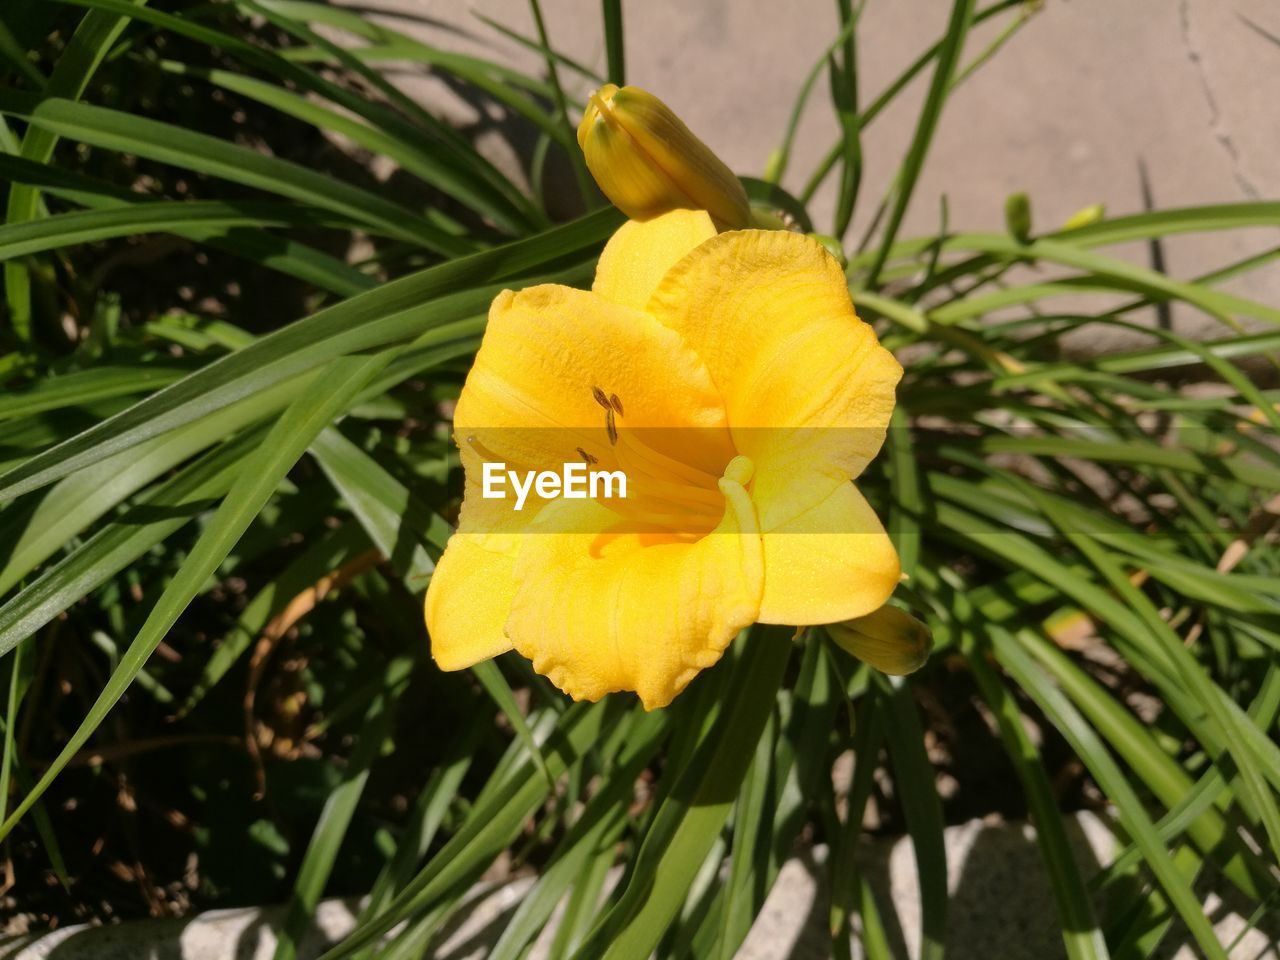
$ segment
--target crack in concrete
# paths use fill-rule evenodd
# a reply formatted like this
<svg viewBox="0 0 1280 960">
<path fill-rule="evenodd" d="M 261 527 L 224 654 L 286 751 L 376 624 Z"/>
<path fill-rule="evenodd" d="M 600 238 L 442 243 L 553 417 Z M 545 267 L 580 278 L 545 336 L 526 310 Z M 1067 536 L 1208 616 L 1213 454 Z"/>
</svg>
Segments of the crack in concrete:
<svg viewBox="0 0 1280 960">
<path fill-rule="evenodd" d="M 1240 153 L 1229 130 L 1223 121 L 1221 112 L 1206 70 L 1203 56 L 1192 37 L 1191 16 L 1191 0 L 1180 0 L 1179 11 L 1181 34 L 1188 58 L 1196 72 L 1209 109 L 1209 128 L 1229 158 L 1232 174 L 1242 192 L 1250 199 L 1260 199 L 1261 193 L 1244 172 Z"/>
</svg>

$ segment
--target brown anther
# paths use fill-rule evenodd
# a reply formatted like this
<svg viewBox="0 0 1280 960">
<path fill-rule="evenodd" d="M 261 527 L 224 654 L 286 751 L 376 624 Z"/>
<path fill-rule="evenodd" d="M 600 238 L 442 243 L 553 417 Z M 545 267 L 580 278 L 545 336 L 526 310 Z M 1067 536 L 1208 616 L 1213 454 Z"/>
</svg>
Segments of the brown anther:
<svg viewBox="0 0 1280 960">
<path fill-rule="evenodd" d="M 609 398 L 599 386 L 592 386 L 592 393 L 593 397 L 597 403 L 607 410 L 611 409 Z"/>
<path fill-rule="evenodd" d="M 611 445 L 616 445 L 618 438 L 618 434 L 615 421 L 614 410 L 610 407 L 606 407 L 606 429 L 609 439 Z"/>
<path fill-rule="evenodd" d="M 608 398 L 610 406 L 621 416 L 624 415 L 623 405 L 620 399 L 617 395 L 611 393 Z"/>
<path fill-rule="evenodd" d="M 598 459 L 580 447 L 576 447 L 576 451 L 587 464 L 593 465 L 599 462 Z"/>
</svg>

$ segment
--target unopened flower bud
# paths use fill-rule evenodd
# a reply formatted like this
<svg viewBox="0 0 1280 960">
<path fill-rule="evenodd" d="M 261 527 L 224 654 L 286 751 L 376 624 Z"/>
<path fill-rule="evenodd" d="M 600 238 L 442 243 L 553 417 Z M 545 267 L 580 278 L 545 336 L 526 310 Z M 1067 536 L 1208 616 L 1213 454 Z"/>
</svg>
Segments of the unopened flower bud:
<svg viewBox="0 0 1280 960">
<path fill-rule="evenodd" d="M 1101 204 L 1094 204 L 1083 208 L 1075 213 L 1065 221 L 1061 229 L 1064 231 L 1076 229 L 1096 223 L 1105 218 L 1105 206 Z"/>
<path fill-rule="evenodd" d="M 751 215 L 744 188 L 726 165 L 660 100 L 640 88 L 607 84 L 592 94 L 576 135 L 592 175 L 607 197 L 630 218 L 643 221 L 677 208 L 705 209 L 723 230 L 747 227 Z"/>
<path fill-rule="evenodd" d="M 904 676 L 920 668 L 927 660 L 933 645 L 932 635 L 927 626 L 900 608 L 887 605 L 866 616 L 826 626 L 828 633 L 840 647 L 879 671 L 893 676 Z"/>
<path fill-rule="evenodd" d="M 1017 192 L 1007 196 L 1005 204 L 1005 215 L 1007 228 L 1014 239 L 1023 244 L 1028 243 L 1031 237 L 1032 223 L 1030 200 L 1026 192 Z"/>
</svg>

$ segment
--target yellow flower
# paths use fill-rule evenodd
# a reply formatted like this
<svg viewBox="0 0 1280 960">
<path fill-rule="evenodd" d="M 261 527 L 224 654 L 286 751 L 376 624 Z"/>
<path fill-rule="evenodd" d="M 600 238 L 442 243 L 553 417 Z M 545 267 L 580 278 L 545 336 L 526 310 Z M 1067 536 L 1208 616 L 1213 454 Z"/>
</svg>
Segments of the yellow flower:
<svg viewBox="0 0 1280 960">
<path fill-rule="evenodd" d="M 827 624 L 869 614 L 882 606 L 899 580 L 899 560 L 877 517 L 852 482 L 882 446 L 902 368 L 854 312 L 841 268 L 816 240 L 788 232 L 751 230 L 718 234 L 707 212 L 676 210 L 648 222 L 628 222 L 608 241 L 591 292 L 550 284 L 498 295 L 492 306 L 485 336 L 456 407 L 454 426 L 467 481 L 460 523 L 434 573 L 425 604 L 433 655 L 442 670 L 458 670 L 513 648 L 573 698 L 595 700 L 610 691 L 635 690 L 647 709 L 667 705 L 699 671 L 714 664 L 737 632 L 754 622 L 797 625 Z M 571 461 L 625 472 L 632 486 L 625 499 L 531 496 L 522 508 L 482 495 L 486 463 L 557 472 Z"/>
<path fill-rule="evenodd" d="M 609 199 L 631 219 L 644 220 L 681 208 L 707 210 L 722 229 L 746 227 L 751 215 L 745 190 L 727 166 L 659 99 L 637 87 L 608 84 L 592 94 L 576 135 L 593 177 Z"/>
</svg>

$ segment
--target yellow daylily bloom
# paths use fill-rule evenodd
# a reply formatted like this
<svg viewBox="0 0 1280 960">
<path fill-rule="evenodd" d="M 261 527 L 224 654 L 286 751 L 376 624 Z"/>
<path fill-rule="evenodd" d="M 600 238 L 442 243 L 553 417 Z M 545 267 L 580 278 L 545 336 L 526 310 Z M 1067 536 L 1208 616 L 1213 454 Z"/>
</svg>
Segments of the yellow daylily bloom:
<svg viewBox="0 0 1280 960">
<path fill-rule="evenodd" d="M 647 222 L 626 222 L 603 250 L 591 292 L 548 284 L 497 296 L 484 338 L 457 404 L 453 426 L 466 476 L 460 524 L 435 570 L 425 603 L 434 659 L 445 670 L 458 670 L 513 648 L 571 697 L 595 701 L 607 692 L 633 690 L 648 709 L 667 705 L 699 671 L 714 664 L 735 635 L 753 622 L 814 626 L 864 616 L 881 608 L 899 581 L 899 560 L 880 522 L 853 482 L 883 443 L 902 368 L 854 312 L 843 271 L 817 241 L 791 232 L 750 230 L 719 233 L 705 211 L 675 210 Z M 556 497 L 537 490 L 520 509 L 485 495 L 484 476 L 494 464 L 555 472 L 572 462 L 625 473 L 631 486 L 622 499 Z"/>
<path fill-rule="evenodd" d="M 748 225 L 751 212 L 741 183 L 728 168 L 660 99 L 637 87 L 608 84 L 591 94 L 576 136 L 593 177 L 610 201 L 632 219 L 646 220 L 674 209 L 706 209 L 721 228 L 740 228 Z"/>
</svg>

